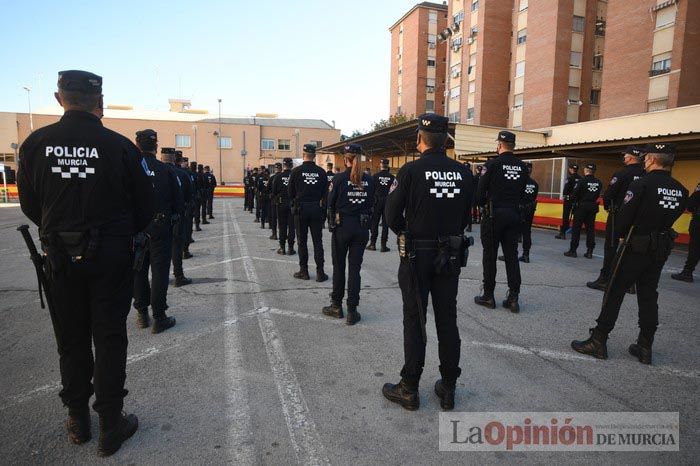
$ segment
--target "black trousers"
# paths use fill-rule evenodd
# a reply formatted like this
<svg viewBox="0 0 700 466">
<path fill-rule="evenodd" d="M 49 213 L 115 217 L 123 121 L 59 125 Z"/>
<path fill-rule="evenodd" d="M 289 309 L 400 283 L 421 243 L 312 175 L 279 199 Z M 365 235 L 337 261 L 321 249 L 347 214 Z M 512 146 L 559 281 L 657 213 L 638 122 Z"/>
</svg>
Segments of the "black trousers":
<svg viewBox="0 0 700 466">
<path fill-rule="evenodd" d="M 573 207 L 573 202 L 565 200 L 563 203 L 563 208 L 562 225 L 560 229 L 560 234 L 565 234 L 570 226 L 570 220 Z"/>
<path fill-rule="evenodd" d="M 619 245 L 619 238 L 615 237 L 613 230 L 615 212 L 609 211 L 606 223 L 604 248 L 603 251 L 603 265 L 600 272 L 600 276 L 606 283 L 609 279 L 613 262 Z"/>
<path fill-rule="evenodd" d="M 523 248 L 523 253 L 528 255 L 532 245 L 532 227 L 534 215 L 527 214 L 521 226 L 522 230 Z"/>
<path fill-rule="evenodd" d="M 189 251 L 189 245 L 194 241 L 192 236 L 193 232 L 193 207 L 191 207 L 186 210 L 184 222 L 182 225 L 185 231 L 185 235 L 184 250 Z"/>
<path fill-rule="evenodd" d="M 201 206 L 201 221 L 206 221 L 207 217 L 209 198 L 209 192 L 206 190 L 202 190 L 201 192 L 200 190 Z"/>
<path fill-rule="evenodd" d="M 265 222 L 266 223 L 268 219 L 269 208 L 270 200 L 264 197 L 261 197 L 260 202 L 260 220 L 263 227 L 264 227 Z"/>
<path fill-rule="evenodd" d="M 369 230 L 361 226 L 359 216 L 345 216 L 342 221 L 342 225 L 338 226 L 332 234 L 332 240 L 333 286 L 331 301 L 339 305 L 341 304 L 345 293 L 345 279 L 346 261 L 348 268 L 347 288 L 348 292 L 347 303 L 348 307 L 355 308 L 359 305 L 359 297 L 361 286 L 361 277 L 360 273 L 365 249 L 369 238 Z"/>
<path fill-rule="evenodd" d="M 171 252 L 173 271 L 174 277 L 184 277 L 183 264 L 183 254 L 186 242 L 186 237 L 185 224 L 181 222 L 173 228 L 172 250 Z"/>
<path fill-rule="evenodd" d="M 244 187 L 244 210 L 251 210 L 251 192 L 250 188 L 246 187 Z"/>
<path fill-rule="evenodd" d="M 381 219 L 382 230 L 381 235 L 381 244 L 386 244 L 388 240 L 389 228 L 385 213 L 386 197 L 377 197 L 375 199 L 371 221 L 371 236 L 370 243 L 375 245 L 379 234 L 379 224 Z"/>
<path fill-rule="evenodd" d="M 271 229 L 273 234 L 277 235 L 277 210 L 276 201 L 270 200 L 269 218 L 270 228 Z"/>
<path fill-rule="evenodd" d="M 456 303 L 460 268 L 455 272 L 436 275 L 433 263 L 437 251 L 416 251 L 413 268 L 408 258 L 401 258 L 398 274 L 399 285 L 402 293 L 403 305 L 404 354 L 405 362 L 400 375 L 410 386 L 417 386 L 423 371 L 425 360 L 426 346 L 422 336 L 420 312 L 423 316 L 423 322 L 427 312 L 428 296 L 431 295 L 438 340 L 439 369 L 444 382 L 454 383 L 461 373 L 459 365 L 461 344 L 456 319 Z M 414 278 L 419 292 L 414 288 Z M 420 296 L 420 305 L 417 301 Z"/>
<path fill-rule="evenodd" d="M 318 270 L 324 268 L 324 253 L 322 237 L 323 209 L 316 203 L 303 203 L 301 206 L 301 212 L 295 216 L 295 222 L 297 230 L 297 237 L 300 268 L 303 270 L 308 270 L 308 248 L 307 243 L 309 230 L 312 237 L 314 252 L 314 259 Z"/>
<path fill-rule="evenodd" d="M 211 189 L 208 194 L 207 197 L 207 212 L 208 216 L 213 216 L 213 205 L 214 193 L 214 189 Z"/>
<path fill-rule="evenodd" d="M 196 227 L 200 227 L 200 218 L 202 202 L 201 200 L 202 199 L 197 197 L 193 203 L 193 217 Z"/>
<path fill-rule="evenodd" d="M 255 193 L 254 197 L 255 207 L 255 217 L 258 221 L 260 219 L 261 209 L 261 199 L 259 194 Z"/>
<path fill-rule="evenodd" d="M 628 250 L 623 258 L 617 275 L 609 285 L 608 296 L 597 319 L 598 329 L 607 334 L 613 330 L 618 317 L 620 308 L 627 291 L 635 283 L 637 288 L 638 316 L 638 324 L 643 334 L 652 339 L 658 325 L 658 295 L 657 288 L 661 273 L 666 260 L 660 261 L 654 259 L 654 254 L 641 254 Z"/>
<path fill-rule="evenodd" d="M 128 343 L 126 324 L 133 288 L 131 237 L 102 237 L 94 258 L 73 263 L 67 259 L 63 268 L 49 276 L 49 292 L 52 308 L 52 320 L 58 347 L 62 388 L 59 394 L 65 406 L 74 412 L 86 409 L 93 392 L 96 397 L 93 407 L 98 413 L 117 413 L 122 410 L 124 398 L 128 392 L 124 390 L 127 347 Z"/>
<path fill-rule="evenodd" d="M 700 214 L 695 214 L 692 219 L 689 226 L 689 235 L 690 235 L 688 256 L 684 268 L 692 273 L 700 260 Z"/>
<path fill-rule="evenodd" d="M 170 228 L 161 227 L 157 238 L 152 238 L 149 244 L 141 270 L 135 272 L 133 293 L 134 299 L 134 309 L 145 311 L 151 305 L 154 317 L 160 316 L 168 309 L 167 300 L 167 291 L 169 283 L 169 272 L 171 260 L 172 244 L 172 233 Z M 151 283 L 149 284 L 148 276 L 149 268 L 151 269 Z"/>
<path fill-rule="evenodd" d="M 482 264 L 484 273 L 483 284 L 485 296 L 492 296 L 495 289 L 497 270 L 496 266 L 499 244 L 502 249 L 505 261 L 509 289 L 516 293 L 520 292 L 521 278 L 517 247 L 518 237 L 521 231 L 521 222 L 519 210 L 512 208 L 497 208 L 493 219 L 488 217 L 483 217 L 481 224 L 481 240 L 483 248 Z"/>
<path fill-rule="evenodd" d="M 280 247 L 284 248 L 286 243 L 288 243 L 289 247 L 292 248 L 295 240 L 295 226 L 293 221 L 293 217 L 291 213 L 291 208 L 288 202 L 283 204 L 278 204 L 277 209 L 277 213 L 279 228 L 279 234 L 278 236 Z"/>
<path fill-rule="evenodd" d="M 582 204 L 575 210 L 570 247 L 572 250 L 576 250 L 579 245 L 580 237 L 582 228 L 585 227 L 586 231 L 586 243 L 587 249 L 592 250 L 595 248 L 595 220 L 598 209 L 597 204 Z"/>
</svg>

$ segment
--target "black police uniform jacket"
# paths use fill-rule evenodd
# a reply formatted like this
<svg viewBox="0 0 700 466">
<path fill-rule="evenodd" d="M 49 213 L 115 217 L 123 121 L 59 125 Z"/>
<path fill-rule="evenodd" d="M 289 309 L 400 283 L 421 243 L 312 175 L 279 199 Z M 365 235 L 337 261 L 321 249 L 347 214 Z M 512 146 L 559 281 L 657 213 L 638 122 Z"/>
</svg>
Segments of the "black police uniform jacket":
<svg viewBox="0 0 700 466">
<path fill-rule="evenodd" d="M 522 199 L 523 212 L 526 216 L 526 219 L 531 221 L 534 215 L 536 209 L 537 203 L 537 198 L 539 191 L 539 185 L 535 180 L 528 176 L 525 186 L 524 191 L 524 195 Z"/>
<path fill-rule="evenodd" d="M 525 186 L 529 178 L 527 166 L 511 152 L 503 152 L 497 157 L 486 162 L 483 168 L 476 195 L 478 205 L 484 206 L 491 202 L 493 208 L 509 208 L 518 209 L 522 204 L 522 199 L 525 193 Z"/>
<path fill-rule="evenodd" d="M 563 195 L 565 201 L 570 201 L 570 197 L 575 187 L 578 182 L 582 177 L 578 173 L 574 173 L 569 175 L 568 176 L 563 189 Z"/>
<path fill-rule="evenodd" d="M 375 199 L 382 199 L 388 197 L 389 190 L 392 185 L 395 178 L 388 170 L 381 170 L 372 177 L 373 179 L 375 190 Z"/>
<path fill-rule="evenodd" d="M 644 175 L 644 167 L 640 164 L 631 164 L 626 166 L 622 169 L 614 173 L 608 186 L 603 195 L 604 206 L 606 210 L 619 209 L 623 202 L 630 183 L 640 178 Z"/>
<path fill-rule="evenodd" d="M 472 187 L 472 173 L 461 164 L 447 157 L 443 149 L 431 149 L 424 152 L 419 159 L 405 164 L 399 171 L 390 189 L 385 210 L 387 221 L 390 227 L 397 235 L 404 231 L 409 231 L 415 240 L 437 240 L 440 236 L 453 235 L 461 235 L 469 223 Z"/>
<path fill-rule="evenodd" d="M 579 180 L 570 196 L 570 200 L 579 206 L 579 208 L 583 206 L 589 208 L 593 207 L 595 212 L 599 212 L 599 208 L 597 202 L 602 190 L 602 183 L 599 179 L 592 175 L 587 175 Z"/>
<path fill-rule="evenodd" d="M 329 192 L 327 202 L 328 209 L 332 216 L 338 212 L 342 216 L 348 216 L 371 215 L 374 199 L 374 183 L 372 177 L 366 174 L 362 174 L 362 186 L 360 187 L 353 184 L 350 179 L 351 168 L 335 176 L 329 186 Z"/>
<path fill-rule="evenodd" d="M 291 169 L 287 169 L 275 176 L 272 185 L 272 197 L 278 205 L 288 204 L 290 199 L 288 190 L 289 182 L 291 174 Z"/>
<path fill-rule="evenodd" d="M 193 189 L 190 176 L 186 170 L 181 168 L 176 165 L 172 165 L 168 164 L 173 170 L 179 182 L 179 187 L 182 194 L 184 204 L 183 209 L 180 213 L 184 213 L 184 209 L 185 205 L 192 203 L 194 200 L 194 196 Z"/>
<path fill-rule="evenodd" d="M 181 184 L 173 166 L 164 163 L 156 159 L 155 155 L 148 153 L 144 153 L 143 158 L 148 168 L 150 177 L 154 187 L 155 215 L 163 214 L 169 223 L 172 215 L 179 214 L 184 211 L 184 196 L 181 188 Z"/>
<path fill-rule="evenodd" d="M 87 231 L 96 227 L 104 235 L 132 235 L 142 230 L 153 218 L 153 187 L 147 174 L 148 168 L 135 145 L 125 137 L 104 127 L 99 118 L 90 113 L 78 111 L 67 111 L 59 122 L 39 129 L 30 134 L 20 148 L 17 179 L 21 208 L 30 220 L 39 226 L 43 233 Z"/>
<path fill-rule="evenodd" d="M 290 199 L 298 204 L 301 203 L 318 203 L 326 197 L 328 182 L 326 172 L 312 161 L 304 161 L 301 165 L 293 169 L 290 178 L 288 189 Z"/>
<path fill-rule="evenodd" d="M 699 182 L 693 193 L 688 200 L 687 209 L 696 219 L 700 214 L 700 184 Z"/>
<path fill-rule="evenodd" d="M 205 183 L 206 187 L 206 191 L 210 194 L 214 192 L 217 183 L 216 180 L 215 176 L 210 172 L 205 172 L 203 176 L 204 176 Z"/>
</svg>

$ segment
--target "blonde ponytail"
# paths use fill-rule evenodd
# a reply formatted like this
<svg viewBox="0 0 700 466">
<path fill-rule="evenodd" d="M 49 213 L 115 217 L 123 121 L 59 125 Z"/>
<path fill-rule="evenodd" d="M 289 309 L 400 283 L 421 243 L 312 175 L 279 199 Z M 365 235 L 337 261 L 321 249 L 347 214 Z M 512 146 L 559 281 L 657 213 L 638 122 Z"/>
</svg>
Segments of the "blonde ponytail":
<svg viewBox="0 0 700 466">
<path fill-rule="evenodd" d="M 362 169 L 361 156 L 352 154 L 347 157 L 352 157 L 351 161 L 352 165 L 350 176 L 350 181 L 356 186 L 361 189 L 363 189 L 362 180 Z"/>
</svg>

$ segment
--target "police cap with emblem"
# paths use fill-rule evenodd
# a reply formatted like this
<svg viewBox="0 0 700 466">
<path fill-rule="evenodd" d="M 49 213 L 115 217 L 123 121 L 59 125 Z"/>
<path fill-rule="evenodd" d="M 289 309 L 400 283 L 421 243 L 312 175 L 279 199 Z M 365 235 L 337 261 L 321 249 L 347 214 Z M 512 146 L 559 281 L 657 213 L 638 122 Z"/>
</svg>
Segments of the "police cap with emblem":
<svg viewBox="0 0 700 466">
<path fill-rule="evenodd" d="M 577 171 L 579 169 L 578 164 L 574 163 L 575 164 L 571 164 L 569 168 L 574 170 Z"/>
<path fill-rule="evenodd" d="M 674 154 L 676 153 L 676 145 L 669 143 L 655 143 L 651 144 L 644 146 L 643 152 L 647 154 L 653 153 Z"/>
<path fill-rule="evenodd" d="M 595 163 L 589 163 L 584 167 L 587 169 L 594 171 L 596 170 L 596 166 Z"/>
<path fill-rule="evenodd" d="M 434 133 L 448 133 L 449 118 L 432 113 L 426 113 L 418 117 L 418 126 L 416 132 L 420 131 L 424 131 Z"/>
<path fill-rule="evenodd" d="M 154 130 L 150 129 L 147 129 L 136 132 L 136 140 L 137 144 L 142 150 L 147 151 L 152 151 L 156 149 L 157 145 L 157 134 Z"/>
<path fill-rule="evenodd" d="M 637 146 L 629 146 L 625 148 L 625 150 L 621 153 L 627 155 L 628 154 L 636 156 L 638 156 L 642 155 L 642 150 Z"/>
<path fill-rule="evenodd" d="M 503 130 L 505 131 L 500 131 L 496 140 L 500 142 L 504 142 L 508 143 L 515 144 L 516 140 L 516 136 L 514 133 L 507 131 Z"/>
<path fill-rule="evenodd" d="M 310 154 L 315 154 L 316 152 L 316 146 L 312 144 L 305 144 L 303 147 L 303 152 Z"/>
<path fill-rule="evenodd" d="M 293 160 L 290 158 L 288 157 L 283 159 L 283 164 L 288 167 L 294 166 L 293 165 Z"/>
<path fill-rule="evenodd" d="M 361 145 L 357 144 L 349 144 L 344 147 L 343 153 L 356 154 L 362 154 L 362 149 Z"/>
<path fill-rule="evenodd" d="M 58 72 L 58 89 L 66 91 L 77 92 L 85 94 L 102 94 L 102 77 L 90 72 L 78 70 L 67 70 Z"/>
<path fill-rule="evenodd" d="M 464 166 L 468 169 L 471 169 L 471 166 L 470 162 L 464 162 Z"/>
<path fill-rule="evenodd" d="M 389 160 L 387 159 L 381 159 L 380 163 L 384 166 L 388 166 L 389 164 Z"/>
<path fill-rule="evenodd" d="M 278 162 L 276 162 L 275 165 L 276 168 L 282 168 L 282 163 Z"/>
</svg>

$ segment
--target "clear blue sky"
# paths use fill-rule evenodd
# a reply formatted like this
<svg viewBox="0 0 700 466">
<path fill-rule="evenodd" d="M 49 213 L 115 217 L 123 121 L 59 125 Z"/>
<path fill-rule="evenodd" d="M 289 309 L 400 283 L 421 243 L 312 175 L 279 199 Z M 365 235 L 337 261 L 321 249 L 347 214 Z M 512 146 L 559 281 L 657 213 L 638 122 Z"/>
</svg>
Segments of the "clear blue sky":
<svg viewBox="0 0 700 466">
<path fill-rule="evenodd" d="M 22 86 L 31 86 L 32 109 L 53 105 L 57 71 L 65 69 L 86 69 L 104 76 L 105 104 L 132 104 L 136 109 L 168 110 L 167 98 L 192 98 L 193 107 L 217 112 L 217 98 L 223 98 L 222 114 L 251 115 L 257 112 L 274 112 L 283 116 L 312 117 L 335 121 L 345 134 L 368 128 L 371 122 L 388 116 L 390 44 L 388 28 L 417 2 L 412 0 L 362 0 L 342 1 L 296 0 L 135 1 L 131 0 L 86 2 L 73 0 L 59 1 L 3 1 L 3 45 L 0 57 L 4 71 L 0 76 L 0 111 L 27 111 L 27 96 Z"/>
</svg>

